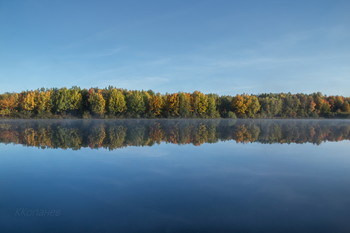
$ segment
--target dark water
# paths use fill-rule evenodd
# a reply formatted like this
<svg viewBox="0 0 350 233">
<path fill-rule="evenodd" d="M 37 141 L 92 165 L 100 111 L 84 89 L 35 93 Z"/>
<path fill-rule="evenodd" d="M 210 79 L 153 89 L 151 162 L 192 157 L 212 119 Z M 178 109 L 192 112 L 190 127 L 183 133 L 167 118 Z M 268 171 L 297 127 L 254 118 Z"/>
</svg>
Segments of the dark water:
<svg viewBox="0 0 350 233">
<path fill-rule="evenodd" d="M 169 120 L 69 121 L 3 121 L 0 126 L 0 232 L 291 232 L 350 232 L 350 121 L 340 120 Z"/>
</svg>

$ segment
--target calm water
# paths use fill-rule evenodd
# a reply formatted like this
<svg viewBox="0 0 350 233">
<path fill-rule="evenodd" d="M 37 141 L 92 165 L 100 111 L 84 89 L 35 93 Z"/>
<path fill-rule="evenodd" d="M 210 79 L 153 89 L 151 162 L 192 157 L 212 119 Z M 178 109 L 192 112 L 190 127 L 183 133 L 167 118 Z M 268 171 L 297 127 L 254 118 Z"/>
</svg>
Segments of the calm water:
<svg viewBox="0 0 350 233">
<path fill-rule="evenodd" d="M 9 121 L 2 120 L 0 124 L 0 232 L 180 232 L 350 232 L 350 121 L 340 120 L 154 120 L 85 121 L 81 120 L 71 121 L 29 121 L 25 120 Z"/>
</svg>

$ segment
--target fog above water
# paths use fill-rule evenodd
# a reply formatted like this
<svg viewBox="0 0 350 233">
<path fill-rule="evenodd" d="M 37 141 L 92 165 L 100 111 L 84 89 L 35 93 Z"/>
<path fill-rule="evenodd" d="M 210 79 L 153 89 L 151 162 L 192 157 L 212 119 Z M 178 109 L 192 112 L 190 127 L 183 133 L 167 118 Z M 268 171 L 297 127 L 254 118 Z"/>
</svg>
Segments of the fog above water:
<svg viewBox="0 0 350 233">
<path fill-rule="evenodd" d="M 233 140 L 239 143 L 248 143 L 252 142 L 268 144 L 277 143 L 312 143 L 319 146 L 322 142 L 350 140 L 350 120 L 253 120 L 243 119 L 233 120 L 225 119 L 203 120 L 199 119 L 153 120 L 134 119 L 132 120 L 0 120 L 0 143 L 11 143 L 42 148 L 60 148 L 65 149 L 70 148 L 75 150 L 86 147 L 93 148 L 106 148 L 110 150 L 130 146 L 150 146 L 164 142 L 181 145 L 186 144 L 192 144 L 198 146 L 204 143 L 215 143 L 221 141 Z"/>
</svg>

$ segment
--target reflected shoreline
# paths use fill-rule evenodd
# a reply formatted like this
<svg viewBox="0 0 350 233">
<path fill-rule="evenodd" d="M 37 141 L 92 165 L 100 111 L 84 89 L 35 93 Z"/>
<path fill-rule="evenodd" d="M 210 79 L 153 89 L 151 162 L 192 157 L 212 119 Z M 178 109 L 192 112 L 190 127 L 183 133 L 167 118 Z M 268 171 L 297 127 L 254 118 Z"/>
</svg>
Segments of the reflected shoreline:
<svg viewBox="0 0 350 233">
<path fill-rule="evenodd" d="M 306 119 L 302 120 L 268 119 L 240 119 L 236 120 L 224 119 L 212 119 L 208 120 L 198 119 L 129 119 L 127 120 L 0 120 L 0 143 L 6 144 L 10 143 L 41 148 L 57 148 L 78 150 L 82 148 L 104 148 L 112 150 L 129 146 L 151 146 L 163 142 L 182 145 L 191 144 L 198 146 L 204 143 L 215 143 L 221 141 L 235 141 L 239 143 L 248 143 L 253 142 L 266 144 L 281 143 L 312 143 L 317 145 L 327 141 L 337 141 L 350 140 L 350 120 L 312 120 Z"/>
</svg>

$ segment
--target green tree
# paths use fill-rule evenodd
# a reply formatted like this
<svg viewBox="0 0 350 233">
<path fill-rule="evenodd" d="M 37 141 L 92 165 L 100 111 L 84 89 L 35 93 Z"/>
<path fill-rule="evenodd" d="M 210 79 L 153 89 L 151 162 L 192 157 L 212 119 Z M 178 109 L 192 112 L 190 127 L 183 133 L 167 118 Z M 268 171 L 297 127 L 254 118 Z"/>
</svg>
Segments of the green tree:
<svg viewBox="0 0 350 233">
<path fill-rule="evenodd" d="M 143 94 L 139 91 L 131 91 L 127 93 L 126 97 L 127 103 L 127 107 L 128 111 L 131 116 L 138 117 L 142 116 L 145 112 L 146 111 L 146 107 Z"/>
<path fill-rule="evenodd" d="M 253 118 L 255 115 L 260 109 L 260 105 L 259 101 L 257 97 L 252 95 L 250 96 L 247 95 L 246 97 L 245 95 L 247 107 L 247 111 L 246 113 L 248 117 Z"/>
<path fill-rule="evenodd" d="M 221 117 L 230 117 L 228 116 L 229 112 L 232 112 L 232 96 L 220 96 L 218 99 L 218 110 L 220 114 Z M 233 115 L 231 114 L 230 114 L 231 116 Z"/>
<path fill-rule="evenodd" d="M 289 93 L 287 94 L 282 96 L 283 102 L 282 116 L 287 117 L 297 117 L 300 109 L 299 109 L 301 104 L 300 101 L 297 96 L 296 96 Z"/>
<path fill-rule="evenodd" d="M 102 115 L 106 112 L 105 111 L 106 102 L 100 90 L 96 91 L 94 89 L 90 89 L 89 94 L 88 102 L 89 102 L 91 110 L 94 114 Z"/>
<path fill-rule="evenodd" d="M 179 101 L 179 115 L 182 117 L 190 117 L 192 113 L 191 102 L 191 94 L 187 93 L 183 93 L 181 92 L 178 97 Z"/>
<path fill-rule="evenodd" d="M 282 103 L 283 103 L 282 99 L 278 96 L 271 94 L 265 94 L 259 96 L 259 102 L 261 106 L 260 111 L 262 117 L 278 117 L 281 115 L 282 107 Z"/>
<path fill-rule="evenodd" d="M 220 115 L 217 109 L 217 99 L 218 99 L 217 95 L 212 94 L 208 94 L 210 95 L 207 95 L 208 102 L 207 113 L 206 112 L 207 117 L 212 118 L 216 118 L 220 116 Z"/>
<path fill-rule="evenodd" d="M 108 106 L 108 112 L 111 114 L 115 115 L 119 115 L 123 113 L 127 110 L 127 107 L 125 97 L 122 91 L 120 90 L 115 89 L 111 89 L 109 97 Z"/>
</svg>

